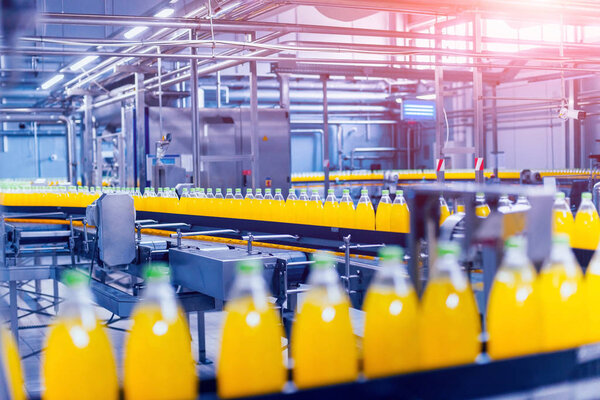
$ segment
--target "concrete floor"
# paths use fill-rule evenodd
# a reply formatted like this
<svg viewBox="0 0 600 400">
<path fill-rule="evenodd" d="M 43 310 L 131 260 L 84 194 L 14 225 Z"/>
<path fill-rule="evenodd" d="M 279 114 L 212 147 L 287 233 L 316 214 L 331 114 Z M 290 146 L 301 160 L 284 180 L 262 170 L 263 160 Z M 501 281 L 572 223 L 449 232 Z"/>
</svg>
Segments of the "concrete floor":
<svg viewBox="0 0 600 400">
<path fill-rule="evenodd" d="M 27 391 L 31 397 L 39 397 L 42 387 L 40 376 L 40 364 L 48 325 L 52 319 L 53 307 L 50 307 L 43 311 L 48 314 L 29 314 L 27 310 L 38 310 L 52 305 L 50 297 L 38 297 L 28 291 L 34 291 L 34 281 L 21 284 L 18 300 L 20 318 L 19 323 L 19 348 L 22 358 L 22 364 L 24 371 Z M 204 365 L 198 364 L 198 372 L 201 379 L 212 378 L 215 374 L 215 364 L 219 350 L 221 332 L 224 312 L 211 312 L 205 314 L 206 350 L 208 359 L 213 361 L 213 364 Z M 131 320 L 120 320 L 111 324 L 108 330 L 117 361 L 120 377 L 122 364 L 123 348 L 127 333 L 131 326 Z M 191 313 L 189 320 L 192 337 L 192 348 L 194 356 L 197 360 L 198 352 L 197 318 L 195 313 Z M 363 312 L 358 310 L 350 310 L 356 336 L 362 336 L 363 328 Z M 96 307 L 98 317 L 107 322 L 111 317 L 111 313 L 101 307 Z M 42 293 L 47 294 L 52 293 L 52 280 L 41 281 Z M 6 285 L 0 285 L 0 296 L 8 302 L 8 289 Z M 59 283 L 59 287 L 62 291 L 63 286 Z"/>
</svg>

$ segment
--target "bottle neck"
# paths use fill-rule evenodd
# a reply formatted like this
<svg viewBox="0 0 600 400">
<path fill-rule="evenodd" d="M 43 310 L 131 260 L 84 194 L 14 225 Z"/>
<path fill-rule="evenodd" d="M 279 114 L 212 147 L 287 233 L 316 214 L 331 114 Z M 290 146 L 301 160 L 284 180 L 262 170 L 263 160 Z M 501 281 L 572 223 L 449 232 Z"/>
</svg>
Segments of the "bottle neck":
<svg viewBox="0 0 600 400">
<path fill-rule="evenodd" d="M 250 273 L 238 273 L 233 283 L 230 296 L 232 299 L 251 298 L 255 307 L 259 310 L 265 310 L 268 306 L 268 298 L 269 294 L 263 277 L 259 272 L 254 272 Z"/>
<path fill-rule="evenodd" d="M 61 307 L 60 314 L 61 318 L 78 320 L 86 330 L 90 330 L 94 328 L 97 322 L 93 304 L 93 298 L 90 290 L 86 285 L 73 288 L 67 288 L 65 294 L 65 301 Z"/>
<path fill-rule="evenodd" d="M 431 280 L 449 280 L 457 290 L 465 290 L 468 286 L 467 280 L 454 255 L 448 254 L 438 257 L 431 272 Z"/>
<path fill-rule="evenodd" d="M 168 281 L 148 281 L 147 284 L 143 300 L 145 304 L 153 305 L 159 307 L 161 311 L 163 319 L 169 322 L 175 321 L 178 317 L 178 308 L 174 290 Z"/>
</svg>

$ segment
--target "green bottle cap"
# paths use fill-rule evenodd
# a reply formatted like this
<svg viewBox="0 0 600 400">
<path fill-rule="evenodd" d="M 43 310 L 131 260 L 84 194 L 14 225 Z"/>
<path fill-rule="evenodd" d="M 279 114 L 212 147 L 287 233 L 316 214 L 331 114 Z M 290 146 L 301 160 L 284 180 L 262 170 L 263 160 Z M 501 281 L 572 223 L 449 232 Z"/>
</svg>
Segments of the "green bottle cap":
<svg viewBox="0 0 600 400">
<path fill-rule="evenodd" d="M 69 269 L 62 274 L 62 282 L 68 287 L 73 288 L 83 286 L 89 284 L 89 276 L 86 275 L 74 269 Z"/>
<path fill-rule="evenodd" d="M 201 192 L 199 193 L 204 193 L 205 191 L 205 189 L 203 188 L 198 188 L 197 191 Z"/>
<path fill-rule="evenodd" d="M 382 190 L 382 195 L 389 195 L 389 190 Z"/>
<path fill-rule="evenodd" d="M 403 195 L 404 193 L 404 191 L 402 190 L 397 190 L 396 193 L 398 195 Z"/>
<path fill-rule="evenodd" d="M 262 270 L 263 266 L 258 260 L 242 260 L 244 261 L 240 261 L 237 265 L 237 269 L 238 273 L 245 274 L 249 274 L 259 272 Z"/>
<path fill-rule="evenodd" d="M 229 193 L 227 194 L 232 193 L 233 193 L 232 189 L 231 188 L 227 188 L 226 193 Z"/>
<path fill-rule="evenodd" d="M 335 263 L 335 259 L 334 258 L 331 254 L 324 252 L 319 252 L 313 253 L 313 260 L 316 262 L 313 264 L 313 268 L 323 269 L 324 268 L 328 268 L 332 267 Z"/>
<path fill-rule="evenodd" d="M 477 192 L 476 195 L 476 197 L 485 197 L 485 194 L 482 192 Z"/>
<path fill-rule="evenodd" d="M 366 195 L 368 194 L 368 190 L 366 189 L 362 189 L 361 191 L 361 195 Z"/>
<path fill-rule="evenodd" d="M 262 189 L 258 188 L 257 190 L 256 188 L 256 193 L 259 194 L 263 193 L 262 192 Z"/>
<path fill-rule="evenodd" d="M 570 243 L 570 238 L 568 234 L 562 233 L 558 233 L 553 235 L 552 242 L 553 244 L 562 245 L 569 245 Z"/>
<path fill-rule="evenodd" d="M 343 189 L 343 194 L 349 194 L 350 190 L 349 192 L 349 189 Z"/>
<path fill-rule="evenodd" d="M 251 188 L 247 188 L 246 191 L 247 194 L 252 194 L 252 189 Z"/>
<path fill-rule="evenodd" d="M 282 190 L 280 188 L 276 188 L 278 189 L 275 189 L 275 193 L 277 194 L 281 194 Z"/>
<path fill-rule="evenodd" d="M 307 193 L 307 189 L 301 189 L 301 193 L 306 194 Z"/>
<path fill-rule="evenodd" d="M 404 251 L 401 247 L 397 246 L 384 246 L 379 252 L 379 256 L 382 261 L 393 261 L 402 262 L 404 257 Z"/>
<path fill-rule="evenodd" d="M 333 195 L 334 193 L 334 189 L 328 189 L 328 194 Z"/>
<path fill-rule="evenodd" d="M 506 248 L 524 248 L 526 245 L 526 240 L 524 237 L 520 236 L 512 236 L 506 240 L 505 245 Z"/>
<path fill-rule="evenodd" d="M 555 194 L 555 198 L 561 200 L 565 199 L 566 196 L 564 192 L 558 192 Z"/>
<path fill-rule="evenodd" d="M 266 194 L 271 194 L 271 189 L 270 188 L 266 188 L 265 191 Z"/>
<path fill-rule="evenodd" d="M 592 198 L 592 194 L 589 192 L 584 192 L 581 194 L 581 198 L 587 200 L 591 200 Z"/>
<path fill-rule="evenodd" d="M 451 255 L 458 256 L 460 253 L 460 247 L 457 243 L 453 242 L 439 242 L 437 252 L 438 256 Z"/>
<path fill-rule="evenodd" d="M 216 188 L 216 193 L 221 193 L 221 188 Z"/>
<path fill-rule="evenodd" d="M 151 281 L 168 281 L 170 276 L 170 271 L 168 265 L 163 263 L 153 264 L 148 266 L 144 271 L 144 279 Z"/>
<path fill-rule="evenodd" d="M 235 191 L 236 194 L 241 194 L 241 188 L 236 188 Z"/>
</svg>

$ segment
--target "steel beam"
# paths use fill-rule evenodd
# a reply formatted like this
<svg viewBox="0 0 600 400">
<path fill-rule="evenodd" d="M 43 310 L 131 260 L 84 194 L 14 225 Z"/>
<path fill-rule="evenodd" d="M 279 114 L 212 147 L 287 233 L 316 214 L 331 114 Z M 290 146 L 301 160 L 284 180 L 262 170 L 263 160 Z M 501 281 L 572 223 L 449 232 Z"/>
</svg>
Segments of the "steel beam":
<svg viewBox="0 0 600 400">
<path fill-rule="evenodd" d="M 249 63 L 250 71 L 250 78 L 249 82 L 250 86 L 250 104 L 251 136 L 251 153 L 252 157 L 251 162 L 251 176 L 252 188 L 256 189 L 259 184 L 262 188 L 262 183 L 257 182 L 259 175 L 259 170 L 258 172 L 259 165 L 258 160 L 260 156 L 259 151 L 258 128 L 258 82 L 257 65 L 256 61 L 252 61 Z M 255 35 L 251 34 L 250 39 L 252 42 L 256 40 Z"/>
<path fill-rule="evenodd" d="M 473 72 L 473 102 L 474 106 L 473 133 L 473 139 L 475 150 L 475 157 L 484 157 L 484 153 L 483 140 L 485 128 L 484 123 L 483 90 L 483 76 L 481 67 L 474 67 Z M 481 41 L 481 35 L 482 29 L 481 16 L 478 12 L 473 17 L 473 41 L 475 53 L 481 53 L 482 44 Z M 483 171 L 476 171 L 476 182 L 483 183 L 484 180 Z M 476 58 L 475 62 L 478 64 L 481 63 L 481 58 Z"/>
<path fill-rule="evenodd" d="M 93 98 L 89 93 L 84 96 L 84 128 L 82 132 L 81 139 L 82 176 L 82 184 L 85 186 L 90 186 L 94 185 L 93 179 L 94 171 L 94 157 L 93 119 L 92 110 Z M 94 182 L 99 186 L 102 182 Z"/>
<path fill-rule="evenodd" d="M 141 72 L 134 73 L 135 83 L 135 116 L 136 120 L 135 124 L 136 156 L 136 171 L 137 185 L 142 193 L 147 185 L 146 154 L 146 150 L 147 146 L 146 141 L 145 95 L 144 76 Z"/>
<path fill-rule="evenodd" d="M 190 99 L 191 115 L 192 119 L 191 124 L 192 145 L 193 183 L 196 187 L 201 187 L 200 176 L 200 158 L 199 135 L 199 118 L 198 111 L 199 107 L 198 74 L 198 60 L 193 57 L 190 61 Z M 194 30 L 190 30 L 190 40 L 196 39 L 196 33 Z M 197 49 L 191 46 L 191 54 L 193 55 L 197 54 Z"/>
<path fill-rule="evenodd" d="M 322 75 L 321 78 L 322 82 L 323 100 L 323 153 L 324 185 L 324 192 L 326 197 L 330 184 L 329 180 L 330 170 L 330 165 L 329 154 L 330 150 L 329 141 L 329 118 L 328 99 L 328 95 L 327 84 L 329 77 L 328 75 Z M 353 168 L 352 164 L 350 168 Z"/>
</svg>

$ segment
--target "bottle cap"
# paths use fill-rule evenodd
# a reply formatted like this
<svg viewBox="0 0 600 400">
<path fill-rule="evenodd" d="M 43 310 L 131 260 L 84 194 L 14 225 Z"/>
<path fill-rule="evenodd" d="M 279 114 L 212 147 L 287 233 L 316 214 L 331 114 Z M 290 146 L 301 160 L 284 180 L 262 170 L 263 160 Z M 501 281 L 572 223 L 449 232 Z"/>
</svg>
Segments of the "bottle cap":
<svg viewBox="0 0 600 400">
<path fill-rule="evenodd" d="M 558 233 L 553 236 L 552 241 L 553 244 L 562 245 L 569 245 L 570 242 L 570 238 L 568 234 L 562 233 Z"/>
<path fill-rule="evenodd" d="M 231 188 L 227 188 L 226 193 L 232 193 L 233 192 Z"/>
<path fill-rule="evenodd" d="M 382 190 L 382 195 L 389 195 L 389 190 Z"/>
<path fill-rule="evenodd" d="M 276 188 L 278 189 L 275 189 L 275 193 L 277 194 L 281 194 L 282 190 L 280 188 Z"/>
<path fill-rule="evenodd" d="M 403 195 L 404 191 L 403 193 L 403 190 L 397 190 L 396 193 L 398 195 Z"/>
<path fill-rule="evenodd" d="M 301 189 L 301 193 L 307 193 L 307 189 Z"/>
<path fill-rule="evenodd" d="M 323 269 L 324 268 L 330 268 L 333 264 L 334 266 L 335 261 L 334 257 L 330 254 L 325 252 L 315 252 L 312 257 L 315 262 L 313 265 L 313 268 Z"/>
<path fill-rule="evenodd" d="M 485 194 L 482 192 L 477 192 L 476 195 L 476 197 L 485 197 Z"/>
<path fill-rule="evenodd" d="M 270 194 L 271 193 L 271 189 L 270 188 L 266 188 L 265 191 L 266 194 Z"/>
<path fill-rule="evenodd" d="M 328 194 L 329 194 L 333 195 L 334 193 L 334 189 L 328 189 Z"/>
<path fill-rule="evenodd" d="M 144 279 L 151 281 L 165 281 L 169 280 L 170 274 L 169 267 L 165 264 L 152 264 L 147 267 L 144 271 Z"/>
<path fill-rule="evenodd" d="M 402 262 L 404 257 L 404 251 L 401 247 L 397 246 L 384 246 L 379 252 L 379 256 L 382 261 L 395 261 Z"/>
<path fill-rule="evenodd" d="M 247 194 L 252 194 L 252 188 L 247 188 L 246 191 Z"/>
<path fill-rule="evenodd" d="M 216 193 L 221 193 L 221 188 L 216 188 Z"/>
<path fill-rule="evenodd" d="M 205 189 L 203 188 L 198 188 L 197 190 L 202 193 L 206 192 L 205 191 Z"/>
<path fill-rule="evenodd" d="M 343 189 L 343 194 L 349 194 L 350 190 L 349 192 L 349 189 Z"/>
<path fill-rule="evenodd" d="M 241 193 L 241 188 L 236 188 L 235 191 L 236 195 L 238 193 Z"/>
<path fill-rule="evenodd" d="M 565 199 L 566 196 L 564 192 L 558 192 L 555 194 L 555 198 L 561 200 Z"/>
<path fill-rule="evenodd" d="M 73 288 L 83 286 L 89 284 L 89 276 L 86 275 L 74 269 L 69 269 L 63 273 L 62 278 L 62 282 L 68 287 Z"/>
<path fill-rule="evenodd" d="M 261 263 L 257 260 L 244 260 L 237 263 L 237 272 L 243 274 L 249 274 L 261 271 L 263 267 Z"/>
<path fill-rule="evenodd" d="M 584 192 L 581 194 L 581 198 L 587 200 L 591 200 L 592 198 L 592 194 L 589 192 Z"/>
<path fill-rule="evenodd" d="M 261 194 L 262 193 L 262 189 L 258 188 L 257 187 L 256 192 L 257 194 Z"/>
<path fill-rule="evenodd" d="M 460 253 L 460 247 L 457 243 L 453 242 L 439 242 L 437 252 L 439 257 L 446 255 L 451 255 L 458 256 Z"/>
<path fill-rule="evenodd" d="M 366 195 L 368 194 L 368 190 L 366 189 L 362 189 L 361 191 L 361 195 Z"/>
<path fill-rule="evenodd" d="M 526 244 L 526 239 L 522 236 L 512 236 L 506 240 L 505 245 L 506 248 L 525 248 Z"/>
</svg>

